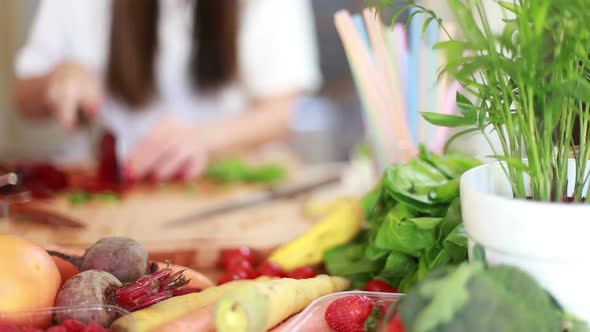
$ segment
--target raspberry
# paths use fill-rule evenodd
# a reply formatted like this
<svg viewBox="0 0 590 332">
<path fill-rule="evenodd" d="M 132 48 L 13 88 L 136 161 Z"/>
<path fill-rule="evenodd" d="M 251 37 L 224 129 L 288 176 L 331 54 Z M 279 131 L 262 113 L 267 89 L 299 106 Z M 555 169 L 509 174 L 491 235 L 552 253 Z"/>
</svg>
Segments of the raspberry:
<svg viewBox="0 0 590 332">
<path fill-rule="evenodd" d="M 100 324 L 96 322 L 92 322 L 86 326 L 83 331 L 84 332 L 106 332 L 109 330 L 107 330 L 100 325 Z"/>
<path fill-rule="evenodd" d="M 84 330 L 85 325 L 82 323 L 76 320 L 72 319 L 68 319 L 63 321 L 61 325 L 66 328 L 67 332 L 83 332 Z"/>
<path fill-rule="evenodd" d="M 0 322 L 0 332 L 19 332 L 19 329 L 13 324 L 2 322 Z"/>
<path fill-rule="evenodd" d="M 23 332 L 45 332 L 42 329 L 33 327 L 22 327 L 20 331 Z"/>
</svg>

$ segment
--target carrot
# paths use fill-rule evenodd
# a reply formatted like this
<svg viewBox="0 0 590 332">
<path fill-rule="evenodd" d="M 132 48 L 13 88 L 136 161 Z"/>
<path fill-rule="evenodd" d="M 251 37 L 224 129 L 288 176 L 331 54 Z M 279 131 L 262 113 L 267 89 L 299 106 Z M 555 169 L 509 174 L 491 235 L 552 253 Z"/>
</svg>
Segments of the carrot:
<svg viewBox="0 0 590 332">
<path fill-rule="evenodd" d="M 325 275 L 321 275 L 314 278 L 299 280 L 285 278 L 256 283 L 237 288 L 229 292 L 220 299 L 215 310 L 214 317 L 218 332 L 252 332 L 265 331 L 277 325 L 294 314 L 300 311 L 316 299 L 322 296 L 347 289 L 350 284 L 348 280 L 340 277 L 332 277 Z"/>
<path fill-rule="evenodd" d="M 209 278 L 202 274 L 196 271 L 182 266 L 170 264 L 169 268 L 174 272 L 184 271 L 183 274 L 185 278 L 190 280 L 186 287 L 204 289 L 215 285 Z M 166 263 L 157 262 L 158 270 L 162 270 L 168 266 Z"/>
<path fill-rule="evenodd" d="M 111 328 L 115 332 L 150 332 L 162 325 L 182 317 L 194 311 L 214 303 L 227 292 L 245 285 L 254 284 L 263 280 L 268 280 L 268 278 L 260 278 L 256 280 L 244 280 L 234 281 L 218 286 L 207 288 L 198 293 L 193 293 L 175 297 L 162 301 L 144 309 L 139 310 L 129 315 L 122 317 L 115 321 Z"/>
<path fill-rule="evenodd" d="M 191 312 L 179 318 L 164 324 L 152 331 L 157 332 L 193 332 L 197 331 L 202 332 L 215 332 L 215 327 L 213 319 L 213 311 L 216 305 L 212 304 Z"/>
</svg>

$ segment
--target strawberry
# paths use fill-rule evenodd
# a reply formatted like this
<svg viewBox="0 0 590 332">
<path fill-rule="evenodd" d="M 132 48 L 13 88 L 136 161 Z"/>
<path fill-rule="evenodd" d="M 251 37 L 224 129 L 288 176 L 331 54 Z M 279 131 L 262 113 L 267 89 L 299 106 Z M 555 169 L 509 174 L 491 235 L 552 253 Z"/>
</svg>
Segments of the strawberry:
<svg viewBox="0 0 590 332">
<path fill-rule="evenodd" d="M 386 332 L 405 332 L 405 328 L 402 320 L 399 314 L 396 314 L 392 320 L 388 324 Z"/>
<path fill-rule="evenodd" d="M 61 326 L 54 326 L 47 329 L 47 332 L 67 332 L 67 329 L 65 327 Z"/>
<path fill-rule="evenodd" d="M 317 275 L 313 268 L 309 267 L 300 267 L 288 273 L 287 276 L 288 278 L 299 279 L 306 279 L 315 277 Z"/>
<path fill-rule="evenodd" d="M 376 292 L 397 293 L 398 293 L 398 289 L 394 288 L 388 283 L 382 280 L 371 280 L 366 284 L 365 289 L 367 291 Z"/>
<path fill-rule="evenodd" d="M 277 264 L 269 261 L 267 261 L 258 266 L 257 271 L 261 276 L 276 277 L 281 278 L 285 277 L 285 273 L 281 267 Z"/>
<path fill-rule="evenodd" d="M 255 255 L 251 249 L 247 247 L 239 247 L 235 248 L 231 248 L 222 250 L 220 254 L 220 258 L 221 264 L 224 268 L 228 269 L 229 264 L 231 259 L 237 256 L 247 260 L 250 264 L 254 265 L 256 260 Z"/>
<path fill-rule="evenodd" d="M 356 295 L 352 295 L 340 299 L 334 300 L 327 308 L 325 314 L 325 319 L 330 328 L 337 332 L 371 332 L 376 330 L 377 321 L 381 317 L 381 312 L 374 301 L 366 296 Z"/>
<path fill-rule="evenodd" d="M 20 331 L 21 332 L 44 332 L 44 330 L 40 329 L 41 328 L 29 327 L 22 327 Z"/>
</svg>

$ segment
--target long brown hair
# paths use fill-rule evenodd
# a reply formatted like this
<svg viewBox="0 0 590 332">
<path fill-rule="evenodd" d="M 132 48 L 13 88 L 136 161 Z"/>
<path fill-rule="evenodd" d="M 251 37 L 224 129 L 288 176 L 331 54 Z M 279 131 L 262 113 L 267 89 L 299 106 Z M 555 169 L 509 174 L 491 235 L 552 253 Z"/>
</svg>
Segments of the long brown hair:
<svg viewBox="0 0 590 332">
<path fill-rule="evenodd" d="M 143 106 L 157 94 L 154 65 L 158 43 L 157 31 L 159 8 L 158 0 L 112 0 L 112 22 L 110 40 L 110 50 L 106 78 L 107 88 L 112 95 L 132 106 Z M 195 0 L 193 19 L 192 48 L 190 64 L 191 75 L 195 88 L 207 92 L 214 91 L 235 77 L 237 68 L 238 0 Z"/>
</svg>

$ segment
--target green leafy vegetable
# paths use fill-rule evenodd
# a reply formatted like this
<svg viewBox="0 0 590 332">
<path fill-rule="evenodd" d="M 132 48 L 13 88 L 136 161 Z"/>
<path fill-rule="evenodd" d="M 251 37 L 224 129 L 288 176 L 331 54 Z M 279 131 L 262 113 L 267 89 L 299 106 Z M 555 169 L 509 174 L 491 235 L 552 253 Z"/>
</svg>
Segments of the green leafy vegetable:
<svg viewBox="0 0 590 332">
<path fill-rule="evenodd" d="M 433 271 L 405 295 L 398 303 L 397 308 L 408 332 L 440 332 L 475 331 L 482 332 L 517 331 L 560 332 L 563 326 L 570 326 L 570 330 L 588 331 L 587 327 L 565 315 L 560 307 L 546 291 L 531 277 L 521 270 L 507 266 L 487 267 L 482 263 L 464 263 L 456 267 L 446 266 Z"/>
<path fill-rule="evenodd" d="M 286 175 L 286 171 L 284 167 L 277 165 L 269 164 L 256 167 L 247 165 L 245 162 L 239 159 L 228 159 L 225 160 L 213 162 L 208 168 L 205 173 L 205 177 L 209 178 L 215 181 L 226 183 L 244 182 L 251 183 L 273 183 L 282 180 Z"/>
<path fill-rule="evenodd" d="M 459 190 L 459 178 L 463 172 L 480 163 L 471 158 L 457 155 L 439 156 L 422 148 L 419 157 L 404 165 L 392 165 L 386 170 L 381 182 L 363 198 L 362 202 L 369 227 L 363 236 L 350 243 L 331 250 L 323 257 L 329 274 L 344 276 L 359 284 L 368 278 L 378 278 L 383 279 L 402 291 L 408 290 L 433 270 L 447 264 L 459 264 L 467 259 L 467 237 L 462 224 Z"/>
</svg>

